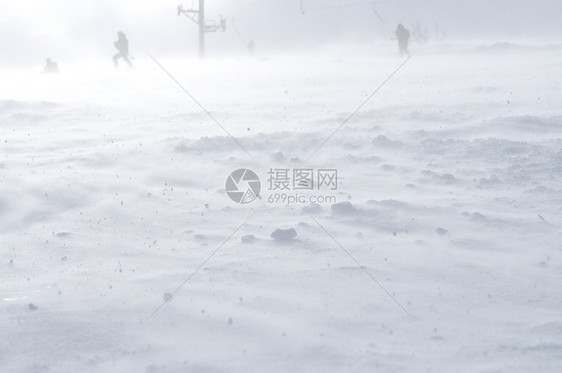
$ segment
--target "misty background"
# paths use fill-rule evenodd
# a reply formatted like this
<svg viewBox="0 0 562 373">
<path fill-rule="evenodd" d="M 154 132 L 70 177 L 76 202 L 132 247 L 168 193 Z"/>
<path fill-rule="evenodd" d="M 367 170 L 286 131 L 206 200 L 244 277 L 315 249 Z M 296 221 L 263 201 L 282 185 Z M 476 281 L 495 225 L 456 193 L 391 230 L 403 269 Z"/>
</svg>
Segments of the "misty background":
<svg viewBox="0 0 562 373">
<path fill-rule="evenodd" d="M 219 22 L 221 14 L 227 21 L 227 31 L 207 34 L 207 54 L 211 57 L 223 57 L 244 53 L 250 40 L 254 40 L 259 54 L 295 49 L 304 49 L 334 43 L 356 44 L 390 40 L 398 23 L 402 23 L 410 29 L 417 24 L 427 29 L 434 43 L 436 25 L 444 43 L 453 43 L 463 40 L 524 43 L 558 43 L 562 34 L 562 3 L 558 0 L 493 0 L 301 0 L 206 0 L 207 22 Z M 0 21 L 0 67 L 30 67 L 43 65 L 45 58 L 50 57 L 62 64 L 83 60 L 108 59 L 115 53 L 113 45 L 118 30 L 123 30 L 128 36 L 133 57 L 144 55 L 145 50 L 160 55 L 197 57 L 197 26 L 185 17 L 177 15 L 177 6 L 182 2 L 185 8 L 197 7 L 198 0 L 133 1 L 129 0 L 81 0 L 23 1 L 10 0 L 1 2 Z"/>
</svg>

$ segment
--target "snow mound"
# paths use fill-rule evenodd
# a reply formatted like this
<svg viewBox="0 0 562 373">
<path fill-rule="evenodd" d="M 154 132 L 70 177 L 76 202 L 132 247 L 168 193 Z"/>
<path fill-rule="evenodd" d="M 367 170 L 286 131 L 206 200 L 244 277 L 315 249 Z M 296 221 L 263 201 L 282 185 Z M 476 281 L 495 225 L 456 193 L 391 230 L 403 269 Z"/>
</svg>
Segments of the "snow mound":
<svg viewBox="0 0 562 373">
<path fill-rule="evenodd" d="M 244 243 L 252 243 L 256 241 L 256 237 L 254 235 L 250 234 L 249 234 L 241 237 L 241 242 Z"/>
<path fill-rule="evenodd" d="M 313 213 L 317 213 L 322 211 L 322 207 L 320 204 L 316 203 L 311 203 L 311 204 L 303 206 L 302 209 L 302 211 L 308 214 Z"/>
<path fill-rule="evenodd" d="M 333 215 L 352 215 L 357 213 L 357 209 L 348 201 L 344 201 L 344 202 L 337 203 L 332 205 L 331 207 L 331 211 Z"/>
</svg>

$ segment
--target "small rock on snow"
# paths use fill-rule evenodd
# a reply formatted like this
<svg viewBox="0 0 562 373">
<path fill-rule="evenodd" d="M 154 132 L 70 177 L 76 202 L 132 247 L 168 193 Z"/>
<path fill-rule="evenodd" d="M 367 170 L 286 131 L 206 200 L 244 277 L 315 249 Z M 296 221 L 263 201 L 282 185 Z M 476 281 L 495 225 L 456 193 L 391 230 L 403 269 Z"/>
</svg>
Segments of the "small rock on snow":
<svg viewBox="0 0 562 373">
<path fill-rule="evenodd" d="M 287 241 L 292 239 L 296 237 L 297 233 L 295 229 L 294 228 L 291 228 L 287 229 L 278 229 L 274 231 L 271 235 L 272 238 L 278 241 Z"/>
</svg>

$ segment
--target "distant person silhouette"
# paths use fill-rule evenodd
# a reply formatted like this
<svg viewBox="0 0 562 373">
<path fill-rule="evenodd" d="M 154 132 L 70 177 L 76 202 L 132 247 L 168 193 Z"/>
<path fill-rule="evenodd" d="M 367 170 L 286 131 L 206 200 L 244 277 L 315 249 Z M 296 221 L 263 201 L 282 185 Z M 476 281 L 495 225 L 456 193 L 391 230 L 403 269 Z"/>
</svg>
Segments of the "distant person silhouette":
<svg viewBox="0 0 562 373">
<path fill-rule="evenodd" d="M 400 55 L 402 56 L 406 55 L 409 55 L 408 47 L 408 43 L 410 36 L 410 32 L 401 24 L 400 23 L 397 27 L 395 34 L 398 40 Z"/>
<path fill-rule="evenodd" d="M 129 59 L 129 52 L 128 41 L 125 34 L 121 31 L 117 32 L 118 40 L 114 44 L 115 48 L 120 52 L 114 56 L 113 55 L 113 60 L 115 67 L 118 67 L 118 62 L 119 58 L 123 58 L 123 60 L 127 63 L 129 67 L 132 67 L 132 63 Z"/>
<path fill-rule="evenodd" d="M 58 64 L 48 58 L 46 59 L 46 63 L 42 73 L 45 74 L 50 74 L 57 73 L 59 72 L 58 65 Z"/>
<path fill-rule="evenodd" d="M 247 46 L 248 52 L 250 56 L 253 56 L 255 53 L 255 44 L 253 40 L 251 40 Z"/>
</svg>

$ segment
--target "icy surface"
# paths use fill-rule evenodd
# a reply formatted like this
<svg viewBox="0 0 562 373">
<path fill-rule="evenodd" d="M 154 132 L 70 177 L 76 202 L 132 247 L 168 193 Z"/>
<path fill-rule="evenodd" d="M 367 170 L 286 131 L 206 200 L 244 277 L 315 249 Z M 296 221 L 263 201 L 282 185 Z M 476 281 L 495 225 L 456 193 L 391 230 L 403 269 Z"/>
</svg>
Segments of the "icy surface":
<svg viewBox="0 0 562 373">
<path fill-rule="evenodd" d="M 133 71 L 64 66 L 59 76 L 41 76 L 35 71 L 0 71 L 0 316 L 0 367 L 2 372 L 343 372 L 561 371 L 562 353 L 562 47 L 554 46 L 477 45 L 463 48 L 445 46 L 420 52 L 307 163 L 306 159 L 401 62 L 396 56 L 370 48 L 338 55 L 328 50 L 283 57 L 198 61 L 160 61 L 256 159 L 252 159 L 151 61 L 138 59 Z M 230 172 L 243 166 L 262 172 L 272 167 L 338 168 L 338 205 L 269 205 L 266 198 L 238 206 L 227 197 L 223 185 Z M 268 237 L 276 228 L 298 226 L 298 239 L 285 246 Z M 315 218 L 414 318 L 409 317 L 311 217 Z M 177 288 L 208 258 L 200 270 L 176 292 Z"/>
</svg>

